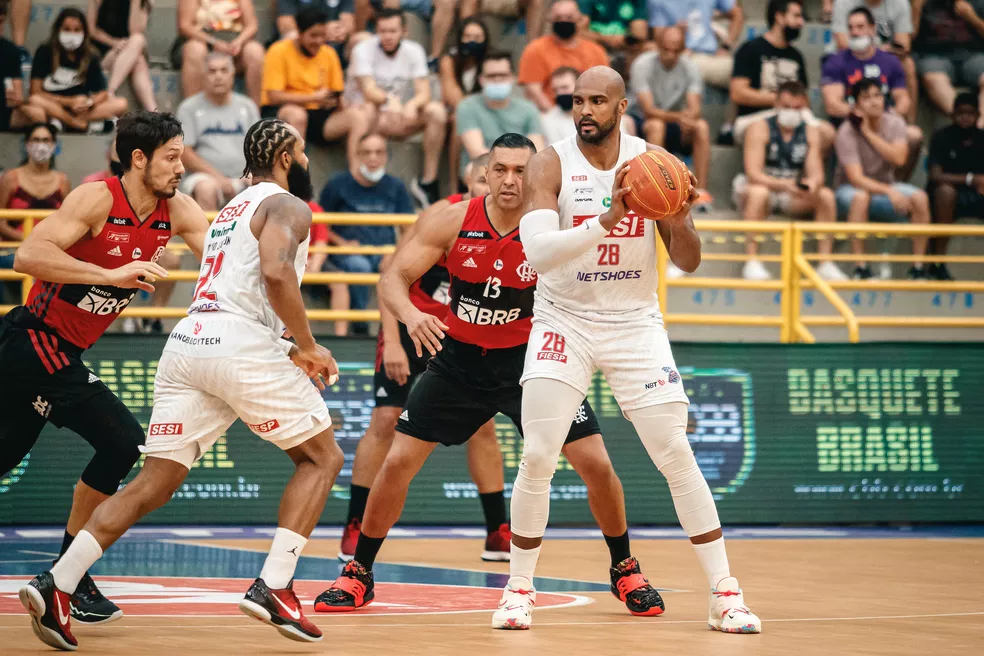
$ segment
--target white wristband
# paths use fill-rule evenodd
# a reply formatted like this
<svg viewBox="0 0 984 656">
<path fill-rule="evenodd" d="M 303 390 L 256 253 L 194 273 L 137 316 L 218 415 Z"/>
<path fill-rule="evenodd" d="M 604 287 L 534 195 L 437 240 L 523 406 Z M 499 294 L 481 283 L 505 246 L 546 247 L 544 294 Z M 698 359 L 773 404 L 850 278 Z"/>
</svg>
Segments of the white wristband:
<svg viewBox="0 0 984 656">
<path fill-rule="evenodd" d="M 973 185 L 974 178 L 974 174 L 970 172 L 968 172 L 966 178 L 966 186 L 969 186 L 968 187 Z"/>
</svg>

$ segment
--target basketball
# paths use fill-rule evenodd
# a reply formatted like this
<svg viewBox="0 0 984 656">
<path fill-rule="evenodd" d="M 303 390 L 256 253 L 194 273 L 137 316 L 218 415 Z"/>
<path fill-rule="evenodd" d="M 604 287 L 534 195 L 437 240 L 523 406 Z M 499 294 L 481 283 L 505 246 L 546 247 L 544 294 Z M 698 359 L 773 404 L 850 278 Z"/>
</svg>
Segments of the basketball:
<svg viewBox="0 0 984 656">
<path fill-rule="evenodd" d="M 626 206 L 636 214 L 652 220 L 658 220 L 677 213 L 683 206 L 690 194 L 691 186 L 689 170 L 676 156 L 664 151 L 647 151 L 630 160 L 630 168 L 624 179 L 624 186 L 630 186 L 631 190 L 625 197 Z"/>
</svg>

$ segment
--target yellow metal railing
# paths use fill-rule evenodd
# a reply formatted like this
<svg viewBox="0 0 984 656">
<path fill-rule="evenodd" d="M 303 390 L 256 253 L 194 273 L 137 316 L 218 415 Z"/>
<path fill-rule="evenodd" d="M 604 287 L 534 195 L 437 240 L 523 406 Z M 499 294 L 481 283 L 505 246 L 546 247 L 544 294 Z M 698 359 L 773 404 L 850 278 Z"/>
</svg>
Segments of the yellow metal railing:
<svg viewBox="0 0 984 656">
<path fill-rule="evenodd" d="M 807 222 L 710 220 L 696 220 L 704 245 L 703 262 L 745 262 L 749 257 L 740 253 L 707 252 L 709 246 L 752 240 L 779 245 L 779 254 L 759 254 L 758 261 L 780 264 L 780 277 L 776 280 L 750 281 L 737 277 L 686 276 L 672 279 L 665 275 L 670 259 L 660 242 L 657 260 L 659 274 L 658 294 L 666 323 L 713 326 L 740 326 L 777 328 L 781 342 L 816 342 L 810 327 L 846 327 L 849 341 L 859 342 L 861 327 L 950 328 L 984 328 L 984 317 L 892 316 L 856 316 L 838 291 L 984 292 L 984 281 L 866 280 L 824 281 L 817 273 L 812 263 L 822 258 L 816 253 L 804 251 L 804 242 L 829 235 L 836 239 L 929 236 L 984 237 L 984 226 L 869 224 L 828 224 Z M 751 314 L 673 313 L 669 297 L 669 288 L 747 290 L 779 293 L 779 313 L 774 315 Z M 396 226 L 413 224 L 415 215 L 315 214 L 315 224 Z M 337 273 L 305 273 L 301 284 L 342 284 L 376 285 L 379 274 Z M 375 321 L 380 318 L 377 310 L 354 311 L 308 310 L 311 321 Z M 814 289 L 832 306 L 836 314 L 803 316 L 800 306 L 802 291 Z M 311 253 L 384 255 L 393 252 L 393 246 L 312 246 Z M 128 307 L 123 314 L 132 317 L 181 318 L 186 314 L 184 307 Z M 0 219 L 22 221 L 26 235 L 37 221 L 50 214 L 46 211 L 0 210 Z M 0 281 L 20 280 L 25 301 L 33 280 L 11 270 L 0 270 Z M 984 255 L 978 256 L 931 256 L 934 262 L 984 264 Z M 870 255 L 862 259 L 871 262 L 917 262 L 913 255 Z M 173 270 L 168 279 L 175 281 L 195 281 L 198 277 L 198 270 Z M 836 252 L 830 259 L 836 262 L 853 262 L 857 256 Z M 171 243 L 167 249 L 179 252 L 189 250 L 184 243 Z M 18 242 L 0 242 L 0 249 L 15 248 Z M 14 307 L 0 304 L 0 315 Z"/>
</svg>

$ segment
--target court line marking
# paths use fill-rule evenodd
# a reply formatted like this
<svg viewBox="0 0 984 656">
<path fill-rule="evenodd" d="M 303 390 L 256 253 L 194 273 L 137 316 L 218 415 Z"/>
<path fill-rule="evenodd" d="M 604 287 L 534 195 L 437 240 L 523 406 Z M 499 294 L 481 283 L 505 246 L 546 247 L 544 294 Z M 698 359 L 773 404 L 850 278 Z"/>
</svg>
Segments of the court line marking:
<svg viewBox="0 0 984 656">
<path fill-rule="evenodd" d="M 59 557 L 60 554 L 56 552 L 51 552 L 31 550 L 19 549 L 18 552 L 24 554 L 45 556 L 54 557 Z"/>
</svg>

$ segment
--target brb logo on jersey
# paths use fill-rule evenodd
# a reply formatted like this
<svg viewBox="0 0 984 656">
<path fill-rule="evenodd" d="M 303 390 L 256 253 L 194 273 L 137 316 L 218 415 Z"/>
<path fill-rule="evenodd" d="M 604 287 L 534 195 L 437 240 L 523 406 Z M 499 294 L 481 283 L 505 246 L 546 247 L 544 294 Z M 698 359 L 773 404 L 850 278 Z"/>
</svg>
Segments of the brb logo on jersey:
<svg viewBox="0 0 984 656">
<path fill-rule="evenodd" d="M 78 307 L 87 312 L 102 316 L 122 312 L 129 304 L 135 294 L 133 293 L 121 298 L 116 297 L 112 292 L 98 287 L 91 287 L 87 293 L 77 304 Z"/>
<path fill-rule="evenodd" d="M 483 308 L 476 302 L 463 298 L 458 301 L 456 312 L 457 319 L 477 325 L 503 325 L 515 321 L 520 317 L 521 308 L 513 308 L 508 310 Z"/>
</svg>

